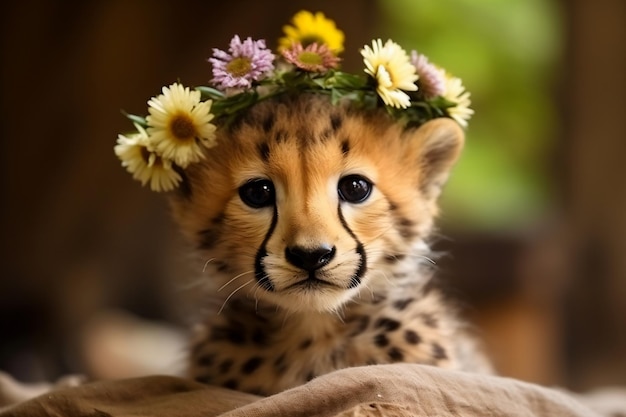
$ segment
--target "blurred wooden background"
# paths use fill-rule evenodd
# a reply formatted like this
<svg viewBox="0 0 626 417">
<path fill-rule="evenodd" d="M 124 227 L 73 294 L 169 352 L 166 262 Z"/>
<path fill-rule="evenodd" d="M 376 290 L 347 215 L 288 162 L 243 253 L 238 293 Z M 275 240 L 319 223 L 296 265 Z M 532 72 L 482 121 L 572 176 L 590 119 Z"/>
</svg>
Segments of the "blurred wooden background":
<svg viewBox="0 0 626 417">
<path fill-rule="evenodd" d="M 179 79 L 189 85 L 205 84 L 211 76 L 205 59 L 213 46 L 226 45 L 233 33 L 277 40 L 283 24 L 299 9 L 323 10 L 347 33 L 346 51 L 354 51 L 377 35 L 377 3 L 361 1 L 233 1 L 228 2 L 121 0 L 79 2 L 27 1 L 3 3 L 0 7 L 2 49 L 1 175 L 1 235 L 2 273 L 0 281 L 0 368 L 26 380 L 48 379 L 82 369 L 76 354 L 76 333 L 92 314 L 114 305 L 148 318 L 180 321 L 180 312 L 170 279 L 176 274 L 177 241 L 162 197 L 140 187 L 123 171 L 112 150 L 117 134 L 131 127 L 119 110 L 142 114 L 157 87 Z M 443 246 L 452 253 L 442 271 L 468 302 L 503 373 L 532 381 L 560 384 L 577 389 L 612 383 L 626 384 L 626 164 L 626 97 L 625 3 L 621 0 L 561 1 L 567 25 L 567 48 L 560 83 L 554 93 L 561 108 L 559 147 L 554 157 L 554 174 L 560 186 L 559 205 L 537 228 L 516 236 L 455 235 L 455 230 L 444 231 L 452 238 Z M 351 70 L 360 66 L 357 54 L 346 54 L 344 66 Z"/>
</svg>

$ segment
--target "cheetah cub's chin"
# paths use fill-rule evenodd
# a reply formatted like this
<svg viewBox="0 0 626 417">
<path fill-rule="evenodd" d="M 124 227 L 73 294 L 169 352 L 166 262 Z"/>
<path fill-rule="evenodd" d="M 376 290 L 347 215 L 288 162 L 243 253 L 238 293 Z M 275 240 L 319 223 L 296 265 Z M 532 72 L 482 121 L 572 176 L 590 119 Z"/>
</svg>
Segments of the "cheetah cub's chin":
<svg viewBox="0 0 626 417">
<path fill-rule="evenodd" d="M 302 94 L 275 98 L 258 103 L 231 124 L 218 130 L 218 146 L 205 152 L 204 160 L 185 169 L 185 186 L 172 199 L 173 214 L 185 235 L 197 247 L 200 264 L 206 264 L 205 281 L 219 311 L 210 312 L 192 355 L 192 373 L 196 379 L 255 392 L 272 393 L 304 382 L 311 377 L 346 366 L 393 362 L 401 360 L 462 368 L 460 356 L 454 353 L 462 343 L 461 327 L 436 292 L 426 285 L 431 274 L 422 265 L 428 254 L 426 242 L 437 213 L 436 200 L 463 145 L 463 132 L 453 120 L 445 118 L 434 119 L 418 128 L 404 127 L 381 110 L 353 110 L 347 106 L 331 104 L 327 95 Z M 297 349 L 299 345 L 315 348 L 315 360 Z"/>
</svg>

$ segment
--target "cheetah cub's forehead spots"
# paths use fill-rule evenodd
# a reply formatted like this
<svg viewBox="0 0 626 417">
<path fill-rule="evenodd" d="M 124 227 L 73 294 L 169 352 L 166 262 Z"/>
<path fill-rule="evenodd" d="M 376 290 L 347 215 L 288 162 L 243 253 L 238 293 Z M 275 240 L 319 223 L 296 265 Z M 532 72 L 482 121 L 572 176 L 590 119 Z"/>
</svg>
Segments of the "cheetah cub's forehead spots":
<svg viewBox="0 0 626 417">
<path fill-rule="evenodd" d="M 463 144 L 463 133 L 456 123 L 448 119 L 436 119 L 416 129 L 403 129 L 383 112 L 356 111 L 331 103 L 326 96 L 302 95 L 269 100 L 257 104 L 243 116 L 218 132 L 218 146 L 207 151 L 204 161 L 189 168 L 186 173 L 186 193 L 174 197 L 172 203 L 176 219 L 214 270 L 210 278 L 217 289 L 224 287 L 224 298 L 230 296 L 263 299 L 291 311 L 302 310 L 332 311 L 359 294 L 387 284 L 388 277 L 382 272 L 387 265 L 423 244 L 422 239 L 429 233 L 436 210 L 436 198 Z"/>
</svg>

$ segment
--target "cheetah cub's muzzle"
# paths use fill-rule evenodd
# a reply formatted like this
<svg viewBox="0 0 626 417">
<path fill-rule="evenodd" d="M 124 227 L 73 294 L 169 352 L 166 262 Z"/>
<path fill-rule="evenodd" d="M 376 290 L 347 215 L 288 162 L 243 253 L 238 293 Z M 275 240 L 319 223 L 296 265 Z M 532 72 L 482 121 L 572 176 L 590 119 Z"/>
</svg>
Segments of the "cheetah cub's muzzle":
<svg viewBox="0 0 626 417">
<path fill-rule="evenodd" d="M 243 202 L 251 206 L 271 205 L 273 209 L 271 226 L 255 257 L 254 274 L 258 285 L 266 292 L 264 296 L 279 304 L 294 310 L 306 309 L 323 310 L 334 309 L 346 299 L 351 297 L 360 285 L 367 269 L 367 257 L 363 244 L 349 226 L 342 214 L 342 203 L 347 202 L 364 204 L 372 192 L 372 182 L 363 176 L 351 175 L 340 177 L 329 174 L 309 184 L 302 183 L 303 178 L 291 178 L 283 180 L 249 182 L 240 188 L 240 195 Z M 289 198 L 276 197 L 287 194 L 290 189 Z"/>
</svg>

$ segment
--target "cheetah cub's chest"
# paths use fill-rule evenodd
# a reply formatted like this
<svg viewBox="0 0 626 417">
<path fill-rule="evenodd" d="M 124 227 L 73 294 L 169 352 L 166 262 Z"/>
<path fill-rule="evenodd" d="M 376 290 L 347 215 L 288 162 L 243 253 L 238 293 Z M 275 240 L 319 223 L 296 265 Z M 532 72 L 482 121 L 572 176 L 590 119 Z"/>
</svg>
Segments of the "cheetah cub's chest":
<svg viewBox="0 0 626 417">
<path fill-rule="evenodd" d="M 427 239 L 437 212 L 436 199 L 464 143 L 461 129 L 450 119 L 436 119 L 416 129 L 404 129 L 382 112 L 352 112 L 320 96 L 302 95 L 269 100 L 258 104 L 230 126 L 219 131 L 218 148 L 207 153 L 204 161 L 187 170 L 184 192 L 172 198 L 173 212 L 184 233 L 197 249 L 199 261 L 206 264 L 206 282 L 212 302 L 192 352 L 190 373 L 197 380 L 266 395 L 303 383 L 319 375 L 344 367 L 404 361 L 464 369 L 478 368 L 479 359 L 466 361 L 467 354 L 475 348 L 458 320 L 429 283 Z"/>
</svg>

